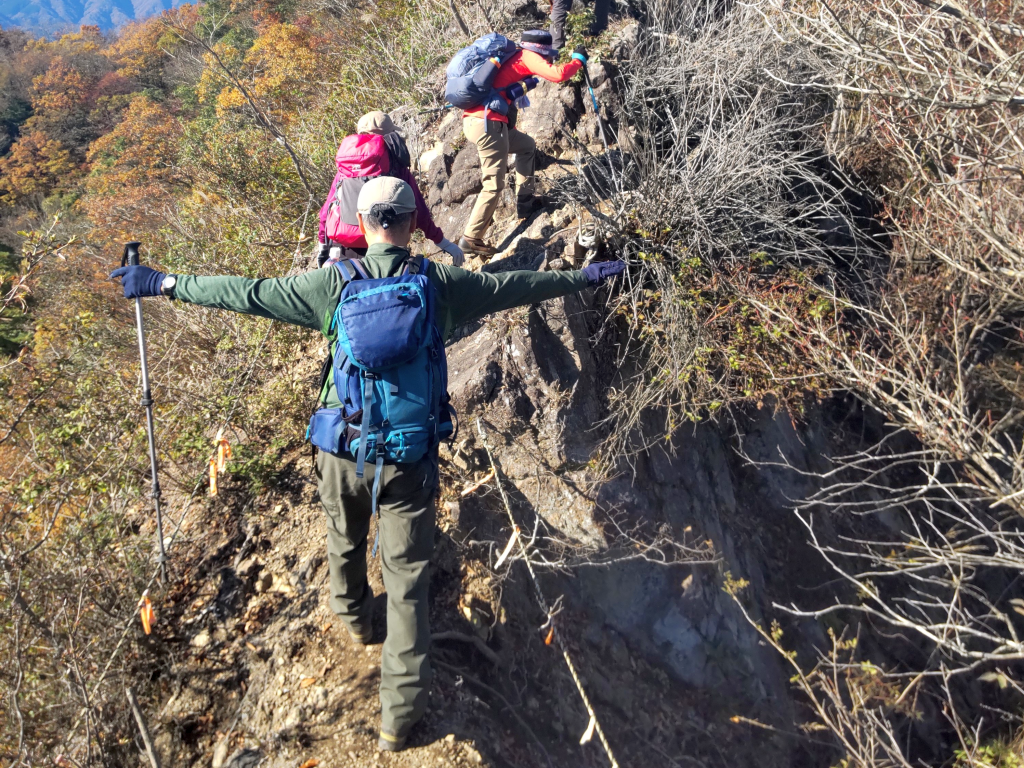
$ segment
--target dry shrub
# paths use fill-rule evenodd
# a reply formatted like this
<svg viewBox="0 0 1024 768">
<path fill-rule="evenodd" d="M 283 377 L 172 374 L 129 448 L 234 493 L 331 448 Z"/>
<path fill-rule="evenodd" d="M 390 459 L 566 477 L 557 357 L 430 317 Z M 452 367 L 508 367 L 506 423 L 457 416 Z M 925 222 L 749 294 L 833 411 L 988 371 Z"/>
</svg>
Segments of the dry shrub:
<svg viewBox="0 0 1024 768">
<path fill-rule="evenodd" d="M 891 641 L 829 649 L 801 682 L 823 722 L 844 747 L 850 764 L 866 767 L 941 762 L 955 758 L 958 765 L 999 765 L 1000 744 L 1019 726 L 1023 626 L 1014 587 L 1024 568 L 1020 538 L 1024 530 L 1021 358 L 1024 184 L 1020 85 L 1024 39 L 1008 4 L 960 5 L 883 0 L 865 5 L 842 1 L 763 11 L 767 25 L 806 49 L 813 66 L 802 78 L 780 68 L 768 70 L 776 81 L 830 96 L 835 106 L 823 138 L 837 159 L 860 165 L 883 197 L 894 234 L 892 266 L 865 294 L 828 286 L 827 296 L 838 312 L 805 318 L 755 299 L 755 308 L 806 340 L 799 352 L 834 385 L 854 393 L 888 424 L 816 477 L 822 490 L 797 505 L 814 545 L 840 578 L 836 601 L 812 610 L 789 607 L 794 614 L 869 628 Z M 866 663 L 894 695 L 873 704 L 862 702 L 848 671 Z"/>
<path fill-rule="evenodd" d="M 828 104 L 820 94 L 770 78 L 768 71 L 779 68 L 798 78 L 813 72 L 807 51 L 766 27 L 755 6 L 714 7 L 696 3 L 648 2 L 636 46 L 623 66 L 619 83 L 621 135 L 629 151 L 582 175 L 568 193 L 590 208 L 633 266 L 615 309 L 629 329 L 620 364 L 624 376 L 611 396 L 610 454 L 628 453 L 650 441 L 669 437 L 680 424 L 712 414 L 733 403 L 781 393 L 795 402 L 817 385 L 814 372 L 784 352 L 787 327 L 768 323 L 747 301 L 745 293 L 780 302 L 800 315 L 833 311 L 821 294 L 819 282 L 843 268 L 852 279 L 871 254 L 861 246 L 844 193 L 846 182 L 824 155 L 820 135 Z M 645 435 L 640 425 L 651 412 L 665 416 L 662 434 Z M 587 182 L 603 174 L 606 183 Z"/>
</svg>

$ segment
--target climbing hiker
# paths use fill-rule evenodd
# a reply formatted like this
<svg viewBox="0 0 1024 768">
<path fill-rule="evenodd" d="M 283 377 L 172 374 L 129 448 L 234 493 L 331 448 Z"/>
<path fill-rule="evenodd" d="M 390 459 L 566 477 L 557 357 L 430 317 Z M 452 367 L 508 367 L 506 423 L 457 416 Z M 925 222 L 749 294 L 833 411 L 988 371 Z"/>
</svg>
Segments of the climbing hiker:
<svg viewBox="0 0 1024 768">
<path fill-rule="evenodd" d="M 553 47 L 560 50 L 565 45 L 565 22 L 573 4 L 573 0 L 551 0 L 551 8 L 550 12 L 552 43 Z M 589 31 L 589 35 L 596 36 L 607 28 L 610 0 L 594 0 L 594 20 Z"/>
<path fill-rule="evenodd" d="M 357 223 L 368 244 L 366 256 L 291 277 L 272 279 L 168 275 L 143 265 L 116 269 L 111 276 L 121 278 L 125 298 L 163 295 L 194 304 L 260 316 L 318 330 L 332 342 L 333 355 L 321 395 L 322 406 L 310 421 L 311 439 L 320 447 L 316 467 L 320 497 L 326 516 L 331 606 L 357 644 L 372 642 L 372 592 L 367 580 L 367 536 L 376 499 L 383 582 L 387 593 L 387 635 L 382 648 L 380 695 L 382 709 L 379 748 L 390 752 L 403 749 L 411 728 L 425 712 L 430 681 L 427 568 L 433 547 L 438 469 L 437 438 L 449 427 L 443 342 L 459 327 L 486 314 L 566 295 L 601 283 L 625 269 L 623 261 L 597 262 L 580 271 L 477 273 L 412 256 L 408 244 L 417 225 L 416 198 L 409 184 L 389 176 L 365 183 L 357 200 Z M 410 414 L 420 412 L 421 424 L 408 424 Z M 370 403 L 370 418 L 363 419 L 363 405 Z M 386 368 L 386 360 L 397 359 L 398 368 Z M 371 358 L 384 367 L 369 371 Z M 391 460 L 389 455 L 402 455 L 407 461 Z M 382 418 L 384 403 L 390 420 Z"/>
<path fill-rule="evenodd" d="M 370 179 L 383 175 L 399 178 L 409 184 L 416 198 L 418 225 L 426 237 L 451 256 L 455 266 L 461 266 L 464 260 L 463 250 L 443 236 L 443 232 L 434 222 L 410 170 L 410 154 L 406 144 L 390 116 L 382 111 L 372 111 L 361 117 L 357 124 L 357 133 L 346 137 L 341 143 L 336 155 L 337 172 L 328 196 L 320 212 L 318 266 L 324 266 L 331 258 L 332 248 L 335 254 L 334 261 L 344 257 L 350 258 L 364 254 L 367 244 L 357 225 L 355 207 L 360 189 Z"/>
<path fill-rule="evenodd" d="M 523 32 L 518 48 L 498 67 L 493 79 L 493 86 L 504 100 L 505 112 L 494 109 L 492 102 L 464 109 L 463 130 L 466 138 L 478 147 L 483 187 L 476 200 L 459 245 L 465 251 L 487 257 L 493 256 L 497 250 L 485 241 L 484 236 L 493 219 L 505 181 L 510 153 L 516 154 L 516 196 L 517 215 L 522 219 L 536 206 L 534 170 L 536 145 L 533 138 L 515 128 L 516 111 L 507 92 L 508 88 L 534 75 L 559 84 L 572 77 L 587 62 L 587 51 L 582 46 L 576 49 L 569 64 L 554 65 L 558 53 L 551 45 L 551 35 L 546 31 L 531 30 Z"/>
</svg>

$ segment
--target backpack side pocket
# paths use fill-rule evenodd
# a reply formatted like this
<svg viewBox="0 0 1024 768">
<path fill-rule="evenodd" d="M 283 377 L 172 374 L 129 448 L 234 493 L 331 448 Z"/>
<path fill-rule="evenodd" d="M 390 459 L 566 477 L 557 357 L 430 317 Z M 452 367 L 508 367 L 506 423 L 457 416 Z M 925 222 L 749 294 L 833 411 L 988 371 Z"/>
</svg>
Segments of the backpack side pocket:
<svg viewBox="0 0 1024 768">
<path fill-rule="evenodd" d="M 341 452 L 341 442 L 344 428 L 346 427 L 342 408 L 323 408 L 316 411 L 310 419 L 308 434 L 310 442 L 320 450 L 338 456 Z"/>
</svg>

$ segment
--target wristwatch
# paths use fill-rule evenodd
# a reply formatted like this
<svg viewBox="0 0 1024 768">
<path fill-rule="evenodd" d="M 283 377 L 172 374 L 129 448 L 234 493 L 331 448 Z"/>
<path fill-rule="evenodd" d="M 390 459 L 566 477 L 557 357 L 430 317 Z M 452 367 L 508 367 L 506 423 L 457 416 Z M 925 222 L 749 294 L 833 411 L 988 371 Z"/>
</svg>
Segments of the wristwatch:
<svg viewBox="0 0 1024 768">
<path fill-rule="evenodd" d="M 163 280 L 160 287 L 160 290 L 162 294 L 170 298 L 174 298 L 174 291 L 176 283 L 176 275 L 167 275 Z"/>
</svg>

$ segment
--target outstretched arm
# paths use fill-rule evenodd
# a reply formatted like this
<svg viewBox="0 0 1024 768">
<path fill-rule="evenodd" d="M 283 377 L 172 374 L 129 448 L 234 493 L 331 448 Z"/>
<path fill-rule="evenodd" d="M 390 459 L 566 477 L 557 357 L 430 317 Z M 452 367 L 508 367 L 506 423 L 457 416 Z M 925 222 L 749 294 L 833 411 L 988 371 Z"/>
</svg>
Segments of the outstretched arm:
<svg viewBox="0 0 1024 768">
<path fill-rule="evenodd" d="M 446 339 L 454 329 L 468 322 L 492 313 L 518 306 L 532 304 L 578 291 L 588 286 L 588 280 L 582 271 L 537 272 L 528 270 L 513 271 L 496 274 L 470 271 L 437 263 L 432 263 L 443 286 L 441 290 L 447 310 L 444 320 L 444 332 Z"/>
<path fill-rule="evenodd" d="M 514 65 L 515 72 L 525 77 L 532 74 L 552 82 L 559 83 L 564 82 L 572 77 L 582 68 L 583 62 L 575 58 L 565 64 L 550 64 L 540 55 L 532 51 L 524 50 Z"/>
<path fill-rule="evenodd" d="M 176 275 L 173 297 L 192 304 L 259 316 L 321 331 L 326 335 L 343 286 L 343 278 L 337 269 L 318 269 L 295 276 L 272 279 L 255 279 L 232 276 L 208 276 Z M 165 274 L 144 266 L 128 266 L 115 271 L 111 277 L 121 277 L 125 296 L 129 298 L 160 295 Z"/>
<path fill-rule="evenodd" d="M 317 269 L 296 276 L 272 279 L 253 279 L 233 276 L 211 277 L 182 275 L 177 278 L 174 294 L 175 298 L 194 304 L 264 317 L 321 331 L 326 335 L 343 286 L 343 279 L 337 269 Z"/>
</svg>

